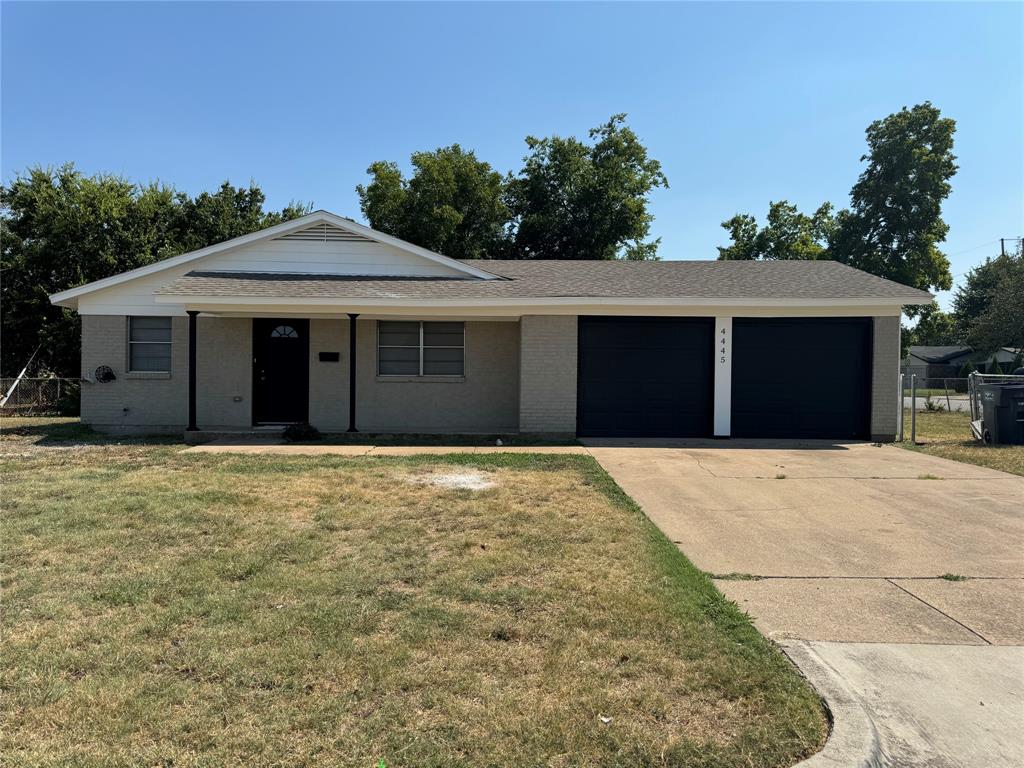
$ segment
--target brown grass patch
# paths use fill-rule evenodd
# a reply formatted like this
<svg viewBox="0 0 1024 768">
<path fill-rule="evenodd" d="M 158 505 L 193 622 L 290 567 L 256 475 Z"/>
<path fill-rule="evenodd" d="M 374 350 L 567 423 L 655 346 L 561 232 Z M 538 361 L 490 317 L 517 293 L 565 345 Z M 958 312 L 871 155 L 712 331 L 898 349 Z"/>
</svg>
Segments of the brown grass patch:
<svg viewBox="0 0 1024 768">
<path fill-rule="evenodd" d="M 910 411 L 905 410 L 905 442 L 904 447 L 940 457 L 987 467 L 1018 475 L 1024 475 L 1024 446 L 1000 445 L 986 445 L 973 439 L 970 427 L 970 413 L 957 411 L 947 412 L 918 412 L 917 417 L 917 438 L 920 445 L 913 445 L 910 441 Z"/>
<path fill-rule="evenodd" d="M 127 445 L 74 453 L 44 452 L 0 463 L 5 482 L 3 718 L 0 751 L 11 764 L 338 765 L 593 765 L 780 766 L 818 748 L 826 729 L 817 698 L 773 647 L 652 526 L 588 457 L 496 455 L 409 458 L 279 457 L 179 454 L 174 447 Z M 482 492 L 406 483 L 411 473 L 487 473 L 497 484 Z"/>
</svg>

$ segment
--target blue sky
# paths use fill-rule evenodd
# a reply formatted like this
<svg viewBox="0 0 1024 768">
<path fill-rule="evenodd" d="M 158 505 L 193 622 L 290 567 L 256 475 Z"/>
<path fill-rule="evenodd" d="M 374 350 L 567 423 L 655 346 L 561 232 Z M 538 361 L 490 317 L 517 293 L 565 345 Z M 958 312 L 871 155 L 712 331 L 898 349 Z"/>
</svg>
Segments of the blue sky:
<svg viewBox="0 0 1024 768">
<path fill-rule="evenodd" d="M 958 122 L 956 147 L 960 168 L 944 212 L 951 229 L 945 248 L 958 275 L 998 251 L 997 238 L 1024 235 L 1024 60 L 1020 45 L 1024 4 L 999 4 L 584 4 L 72 3 L 2 3 L 2 174 L 4 182 L 29 165 L 73 161 L 86 172 L 110 171 L 141 182 L 160 179 L 194 194 L 224 181 L 260 183 L 272 208 L 296 199 L 361 219 L 354 188 L 374 159 L 394 159 L 406 166 L 410 152 L 459 142 L 502 171 L 518 168 L 526 135 L 577 134 L 622 111 L 666 172 L 672 188 L 652 194 L 662 258 L 710 259 L 727 239 L 719 223 L 739 211 L 765 216 L 769 200 L 787 198 L 808 212 L 826 199 L 843 206 L 861 167 L 866 125 L 904 106 L 930 100 Z"/>
</svg>

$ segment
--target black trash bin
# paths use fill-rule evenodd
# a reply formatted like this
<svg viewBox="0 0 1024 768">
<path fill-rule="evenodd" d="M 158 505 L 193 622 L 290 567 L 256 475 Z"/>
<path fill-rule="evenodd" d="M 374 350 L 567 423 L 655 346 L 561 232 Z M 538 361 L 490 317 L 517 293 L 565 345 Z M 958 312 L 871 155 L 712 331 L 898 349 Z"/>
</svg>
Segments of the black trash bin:
<svg viewBox="0 0 1024 768">
<path fill-rule="evenodd" d="M 1024 383 L 982 383 L 977 386 L 982 407 L 983 425 L 982 438 L 986 443 L 1024 445 Z"/>
</svg>

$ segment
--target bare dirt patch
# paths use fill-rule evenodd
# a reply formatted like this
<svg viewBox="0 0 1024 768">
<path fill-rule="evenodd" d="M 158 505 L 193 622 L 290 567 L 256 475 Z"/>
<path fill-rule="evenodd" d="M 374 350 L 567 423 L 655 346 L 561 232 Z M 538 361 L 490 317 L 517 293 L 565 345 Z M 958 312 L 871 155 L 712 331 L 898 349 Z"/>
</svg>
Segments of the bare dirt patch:
<svg viewBox="0 0 1024 768">
<path fill-rule="evenodd" d="M 421 484 L 435 486 L 442 488 L 478 491 L 494 488 L 497 484 L 492 475 L 478 472 L 467 471 L 465 472 L 436 472 L 414 475 L 408 478 L 409 483 Z"/>
</svg>

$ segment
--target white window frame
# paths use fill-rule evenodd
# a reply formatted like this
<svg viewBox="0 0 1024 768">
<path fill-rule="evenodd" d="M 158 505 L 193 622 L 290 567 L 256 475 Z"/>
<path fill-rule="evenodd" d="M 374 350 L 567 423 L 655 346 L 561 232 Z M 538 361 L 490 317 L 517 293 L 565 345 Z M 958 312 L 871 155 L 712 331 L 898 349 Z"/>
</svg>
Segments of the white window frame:
<svg viewBox="0 0 1024 768">
<path fill-rule="evenodd" d="M 461 379 L 465 377 L 466 363 L 466 323 L 462 321 L 404 320 L 378 320 L 376 324 L 377 332 L 377 376 L 383 378 L 394 378 L 398 379 L 414 377 Z M 463 333 L 463 345 L 431 345 L 429 349 L 463 349 L 463 372 L 458 374 L 424 374 L 424 327 L 426 322 L 457 322 L 461 324 Z M 418 349 L 418 374 L 385 374 L 380 372 L 380 349 Z M 387 322 L 417 322 L 419 327 L 419 341 L 418 346 L 406 345 L 381 345 L 380 338 L 382 324 Z"/>
<path fill-rule="evenodd" d="M 173 318 L 170 316 L 142 316 L 127 316 L 127 363 L 126 368 L 128 373 L 149 374 L 170 374 L 173 357 Z M 137 370 L 132 368 L 132 345 L 140 345 L 142 344 L 159 344 L 166 345 L 169 349 L 168 357 L 169 363 L 167 370 Z M 158 317 L 168 319 L 171 332 L 171 340 L 167 341 L 132 341 L 132 322 L 136 319 L 147 319 L 152 317 Z"/>
</svg>

